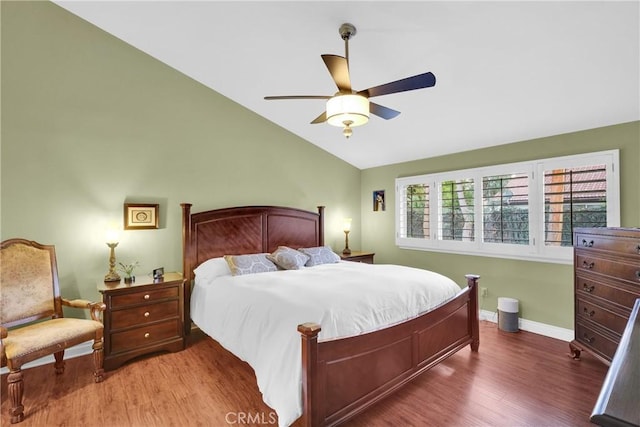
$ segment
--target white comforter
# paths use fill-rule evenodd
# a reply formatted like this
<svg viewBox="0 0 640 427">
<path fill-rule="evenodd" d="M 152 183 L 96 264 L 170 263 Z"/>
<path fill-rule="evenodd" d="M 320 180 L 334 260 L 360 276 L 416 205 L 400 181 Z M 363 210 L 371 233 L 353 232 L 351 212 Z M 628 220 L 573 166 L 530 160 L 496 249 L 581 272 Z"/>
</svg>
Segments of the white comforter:
<svg viewBox="0 0 640 427">
<path fill-rule="evenodd" d="M 452 298 L 460 291 L 460 287 L 449 278 L 430 271 L 394 265 L 366 264 L 351 262 L 339 262 L 300 269 L 236 276 L 222 276 L 208 282 L 196 279 L 191 299 L 191 318 L 202 330 L 234 354 L 251 365 L 255 372 L 259 389 L 263 395 L 264 402 L 276 411 L 281 426 L 291 425 L 302 413 L 301 386 L 301 339 L 296 327 L 301 323 L 314 322 L 321 325 L 320 340 L 357 335 L 411 318 Z"/>
</svg>

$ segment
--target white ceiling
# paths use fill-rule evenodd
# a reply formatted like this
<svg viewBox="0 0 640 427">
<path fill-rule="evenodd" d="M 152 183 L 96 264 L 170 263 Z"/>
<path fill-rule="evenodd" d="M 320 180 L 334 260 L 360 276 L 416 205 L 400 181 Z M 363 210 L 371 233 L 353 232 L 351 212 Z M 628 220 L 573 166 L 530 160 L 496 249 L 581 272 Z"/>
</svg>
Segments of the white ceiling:
<svg viewBox="0 0 640 427">
<path fill-rule="evenodd" d="M 55 3 L 308 141 L 361 169 L 625 122 L 640 120 L 640 2 L 636 1 L 540 1 L 536 2 L 438 1 L 321 1 L 250 2 L 190 1 L 55 1 Z M 325 53 L 344 55 L 344 44 L 337 31 L 344 21 L 356 25 L 358 34 L 350 41 L 350 69 L 353 88 L 359 90 L 431 70 L 437 78 L 436 87 L 373 98 L 375 102 L 402 112 L 397 118 L 387 121 L 374 116 L 346 141 L 340 129 L 326 124 L 309 124 L 325 109 L 323 100 L 264 101 L 265 95 L 331 95 L 337 90 L 320 56 Z"/>
</svg>

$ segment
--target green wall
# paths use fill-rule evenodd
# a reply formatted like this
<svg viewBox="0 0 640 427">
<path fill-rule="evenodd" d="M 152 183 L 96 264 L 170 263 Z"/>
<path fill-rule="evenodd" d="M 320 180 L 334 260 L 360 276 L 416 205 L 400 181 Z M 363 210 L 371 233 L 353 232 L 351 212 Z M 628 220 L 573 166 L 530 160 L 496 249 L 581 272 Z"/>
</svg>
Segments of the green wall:
<svg viewBox="0 0 640 427">
<path fill-rule="evenodd" d="M 160 229 L 123 231 L 115 254 L 120 262 L 141 261 L 140 275 L 162 265 L 166 271 L 181 271 L 181 202 L 193 203 L 193 212 L 236 205 L 284 205 L 315 211 L 317 205 L 326 205 L 326 242 L 339 251 L 343 246 L 342 217 L 360 217 L 360 170 L 294 135 L 49 2 L 1 2 L 2 105 L 1 154 L 1 239 L 20 237 L 56 246 L 62 291 L 67 297 L 100 298 L 95 285 L 108 271 L 108 249 L 105 243 L 105 228 L 114 222 L 122 226 L 124 202 L 160 203 Z M 359 225 L 354 223 L 353 248 L 359 248 Z"/>
<path fill-rule="evenodd" d="M 488 257 L 466 256 L 424 251 L 400 249 L 395 246 L 395 179 L 400 177 L 454 170 L 613 149 L 620 149 L 621 213 L 621 226 L 640 228 L 640 121 L 624 124 L 521 142 L 433 158 L 362 170 L 362 245 L 364 249 L 376 251 L 376 262 L 397 263 L 435 270 L 451 277 L 461 284 L 465 282 L 464 274 L 473 273 L 481 275 L 481 286 L 489 288 L 489 296 L 482 300 L 482 310 L 496 311 L 497 298 L 502 296 L 520 299 L 520 316 L 526 319 L 569 329 L 573 329 L 573 273 L 571 265 L 565 265 L 500 259 Z M 372 212 L 372 191 L 385 190 L 386 211 Z"/>
<path fill-rule="evenodd" d="M 287 205 L 314 211 L 317 205 L 327 205 L 326 241 L 336 250 L 343 248 L 342 217 L 354 217 L 350 248 L 376 251 L 376 260 L 434 269 L 464 283 L 463 273 L 476 272 L 490 292 L 481 308 L 495 311 L 498 295 L 520 298 L 523 318 L 572 329 L 572 275 L 571 266 L 397 249 L 394 239 L 394 181 L 397 177 L 610 149 L 621 148 L 622 226 L 640 226 L 640 139 L 638 122 L 360 171 L 49 2 L 1 2 L 1 89 L 2 93 L 0 239 L 20 237 L 56 245 L 62 290 L 66 297 L 100 298 L 95 286 L 108 270 L 108 249 L 104 242 L 105 227 L 113 223 L 122 224 L 124 202 L 160 203 L 160 230 L 122 231 L 116 254 L 119 261 L 141 261 L 140 274 L 162 265 L 168 270 L 181 270 L 181 223 L 179 202 L 191 202 L 195 211 L 246 204 Z M 387 211 L 372 212 L 372 191 L 386 189 Z"/>
</svg>

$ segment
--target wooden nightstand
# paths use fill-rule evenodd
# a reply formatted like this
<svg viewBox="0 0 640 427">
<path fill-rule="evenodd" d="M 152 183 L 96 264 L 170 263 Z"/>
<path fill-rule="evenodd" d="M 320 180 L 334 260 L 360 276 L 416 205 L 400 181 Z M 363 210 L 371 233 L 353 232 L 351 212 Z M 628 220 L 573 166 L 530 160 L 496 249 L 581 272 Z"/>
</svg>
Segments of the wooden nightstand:
<svg viewBox="0 0 640 427">
<path fill-rule="evenodd" d="M 373 264 L 374 262 L 374 257 L 375 253 L 371 252 L 352 251 L 350 255 L 339 254 L 342 260 L 352 261 Z"/>
<path fill-rule="evenodd" d="M 151 276 L 136 276 L 136 282 L 129 284 L 122 282 L 99 282 L 97 286 L 102 295 L 106 308 L 104 315 L 104 370 L 115 369 L 128 360 L 143 355 L 160 351 L 176 352 L 185 349 L 185 342 L 183 322 L 184 292 L 184 279 L 180 273 L 166 273 L 161 281 L 155 282 Z"/>
</svg>

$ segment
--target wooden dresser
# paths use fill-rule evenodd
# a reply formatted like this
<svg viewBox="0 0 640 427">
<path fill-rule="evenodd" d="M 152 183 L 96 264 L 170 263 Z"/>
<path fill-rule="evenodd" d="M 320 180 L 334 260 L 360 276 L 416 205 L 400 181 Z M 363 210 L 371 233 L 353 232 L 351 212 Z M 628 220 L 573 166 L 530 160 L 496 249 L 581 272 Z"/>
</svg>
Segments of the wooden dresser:
<svg viewBox="0 0 640 427">
<path fill-rule="evenodd" d="M 160 351 L 179 351 L 185 348 L 185 340 L 183 322 L 184 290 L 184 279 L 180 273 L 166 273 L 161 281 L 155 281 L 149 276 L 139 276 L 134 283 L 129 284 L 123 283 L 98 282 L 98 289 L 103 295 L 103 301 L 106 305 L 104 316 L 104 370 L 115 369 L 128 360 L 143 355 Z"/>
<path fill-rule="evenodd" d="M 582 350 L 587 350 L 603 362 L 609 364 L 615 353 L 632 310 L 635 300 L 640 297 L 640 229 L 622 228 L 575 228 L 574 234 L 575 338 L 570 344 L 572 356 L 578 359 Z"/>
</svg>

